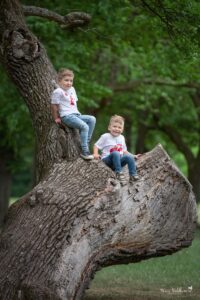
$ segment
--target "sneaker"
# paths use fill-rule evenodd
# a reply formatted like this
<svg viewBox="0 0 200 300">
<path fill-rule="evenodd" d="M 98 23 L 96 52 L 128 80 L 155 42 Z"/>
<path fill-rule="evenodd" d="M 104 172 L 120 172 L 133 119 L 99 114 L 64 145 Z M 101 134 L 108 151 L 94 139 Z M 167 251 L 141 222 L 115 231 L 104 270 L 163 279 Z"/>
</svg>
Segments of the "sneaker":
<svg viewBox="0 0 200 300">
<path fill-rule="evenodd" d="M 84 159 L 86 160 L 90 160 L 94 159 L 94 156 L 89 153 L 91 152 L 82 152 L 80 156 Z"/>
<path fill-rule="evenodd" d="M 121 172 L 117 173 L 116 174 L 116 178 L 121 182 L 119 183 L 123 186 L 127 184 L 124 174 Z"/>
<path fill-rule="evenodd" d="M 139 180 L 139 176 L 137 175 L 130 175 L 129 182 L 132 183 L 138 180 Z"/>
</svg>

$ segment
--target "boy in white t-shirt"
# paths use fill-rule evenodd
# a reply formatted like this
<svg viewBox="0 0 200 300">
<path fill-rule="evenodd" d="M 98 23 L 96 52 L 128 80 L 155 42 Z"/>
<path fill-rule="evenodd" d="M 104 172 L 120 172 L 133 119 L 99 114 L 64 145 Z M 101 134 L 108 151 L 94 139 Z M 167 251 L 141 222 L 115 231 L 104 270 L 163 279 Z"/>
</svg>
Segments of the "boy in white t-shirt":
<svg viewBox="0 0 200 300">
<path fill-rule="evenodd" d="M 87 115 L 83 115 L 78 111 L 77 104 L 78 99 L 73 85 L 74 74 L 71 70 L 62 68 L 58 72 L 58 83 L 59 87 L 54 90 L 51 96 L 51 108 L 53 117 L 56 123 L 59 124 L 62 122 L 71 128 L 75 128 L 79 129 L 81 141 L 81 146 L 82 150 L 81 157 L 87 160 L 94 159 L 93 155 L 90 154 L 89 149 L 89 143 L 91 139 L 94 128 L 95 127 L 96 119 L 94 116 Z"/>
<path fill-rule="evenodd" d="M 108 129 L 110 133 L 106 133 L 101 136 L 94 146 L 94 150 L 93 155 L 95 159 L 101 158 L 104 163 L 108 166 L 114 171 L 116 172 L 117 180 L 118 178 L 122 185 L 126 184 L 125 183 L 125 178 L 122 169 L 127 163 L 129 171 L 130 178 L 130 182 L 140 179 L 137 174 L 135 160 L 133 155 L 128 152 L 127 149 L 124 136 L 122 134 L 124 127 L 124 118 L 115 114 L 113 117 L 111 117 Z M 101 157 L 99 154 L 99 150 L 101 150 Z"/>
</svg>

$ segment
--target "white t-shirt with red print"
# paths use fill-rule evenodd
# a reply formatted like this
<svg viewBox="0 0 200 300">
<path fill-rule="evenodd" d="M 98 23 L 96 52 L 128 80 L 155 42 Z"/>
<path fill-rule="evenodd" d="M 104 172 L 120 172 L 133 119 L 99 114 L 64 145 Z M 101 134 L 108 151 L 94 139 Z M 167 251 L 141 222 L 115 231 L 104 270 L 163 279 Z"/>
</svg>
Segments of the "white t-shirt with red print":
<svg viewBox="0 0 200 300">
<path fill-rule="evenodd" d="M 74 87 L 68 88 L 70 89 L 65 90 L 59 87 L 60 88 L 55 89 L 52 94 L 51 97 L 51 103 L 59 105 L 59 113 L 60 117 L 75 113 L 80 114 L 79 110 L 78 112 L 77 103 L 78 99 Z"/>
<path fill-rule="evenodd" d="M 109 155 L 114 151 L 119 151 L 122 156 L 123 154 L 123 152 L 128 150 L 127 149 L 124 136 L 122 135 L 120 135 L 116 137 L 113 136 L 109 133 L 104 133 L 95 144 L 96 147 L 102 151 L 101 158 L 102 159 Z"/>
</svg>

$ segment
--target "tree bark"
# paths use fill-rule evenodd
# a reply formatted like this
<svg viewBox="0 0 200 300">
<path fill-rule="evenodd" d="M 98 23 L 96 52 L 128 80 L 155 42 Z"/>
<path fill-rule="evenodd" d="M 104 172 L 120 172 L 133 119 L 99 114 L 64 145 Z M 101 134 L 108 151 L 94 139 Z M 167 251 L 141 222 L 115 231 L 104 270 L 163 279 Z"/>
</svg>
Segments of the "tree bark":
<svg viewBox="0 0 200 300">
<path fill-rule="evenodd" d="M 115 264 L 135 262 L 152 257 L 170 254 L 191 244 L 196 222 L 196 204 L 190 183 L 180 173 L 161 146 L 156 147 L 153 151 L 145 154 L 138 160 L 138 171 L 140 180 L 131 185 L 127 182 L 126 186 L 121 187 L 113 172 L 101 162 L 95 161 L 85 161 L 79 158 L 80 146 L 79 137 L 76 131 L 71 130 L 66 127 L 60 129 L 53 121 L 50 111 L 50 103 L 49 98 L 56 75 L 43 47 L 27 28 L 23 18 L 22 10 L 17 0 L 10 0 L 0 2 L 1 17 L 0 22 L 0 36 L 2 41 L 0 55 L 0 59 L 23 96 L 26 104 L 29 109 L 35 131 L 37 144 L 37 186 L 31 191 L 10 207 L 0 241 L 0 300 L 42 300 L 81 299 L 84 292 L 96 270 L 102 267 Z"/>
<path fill-rule="evenodd" d="M 5 216 L 7 212 L 9 203 L 9 199 L 11 190 L 11 173 L 7 167 L 5 158 L 1 155 L 0 162 L 0 229 L 1 229 L 3 222 Z"/>
<path fill-rule="evenodd" d="M 188 170 L 188 178 L 192 185 L 193 186 L 193 190 L 195 194 L 196 200 L 199 204 L 200 202 L 200 156 L 199 154 L 195 160 L 195 164 L 189 165 Z"/>
<path fill-rule="evenodd" d="M 88 285 L 95 271 L 104 266 L 116 264 L 135 262 L 153 257 L 170 254 L 190 245 L 192 241 L 196 222 L 196 207 L 191 185 L 172 162 L 161 146 L 157 146 L 154 150 L 143 155 L 138 162 L 138 172 L 141 179 L 132 185 L 128 184 L 122 188 L 116 180 L 114 173 L 101 162 L 87 162 L 79 158 L 72 162 L 65 161 L 55 164 L 48 176 L 31 191 L 10 208 L 4 231 L 1 238 L 0 249 L 0 295 L 2 300 L 23 299 L 64 299 L 81 299 L 84 291 Z"/>
<path fill-rule="evenodd" d="M 146 136 L 148 132 L 148 128 L 147 125 L 145 125 L 144 121 L 147 117 L 149 112 L 146 110 L 142 110 L 137 114 L 139 114 L 139 118 L 137 134 L 136 143 L 136 153 L 143 153 L 147 151 L 147 149 L 145 147 L 145 142 Z"/>
</svg>

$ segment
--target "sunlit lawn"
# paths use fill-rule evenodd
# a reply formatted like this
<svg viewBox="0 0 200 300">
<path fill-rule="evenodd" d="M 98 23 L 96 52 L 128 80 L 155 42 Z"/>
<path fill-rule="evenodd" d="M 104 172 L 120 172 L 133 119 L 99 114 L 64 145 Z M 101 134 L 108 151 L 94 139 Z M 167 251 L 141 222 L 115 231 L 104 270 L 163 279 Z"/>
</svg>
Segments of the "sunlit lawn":
<svg viewBox="0 0 200 300">
<path fill-rule="evenodd" d="M 15 197 L 11 197 L 9 201 L 9 205 L 11 205 L 19 199 L 20 198 Z"/>
</svg>

